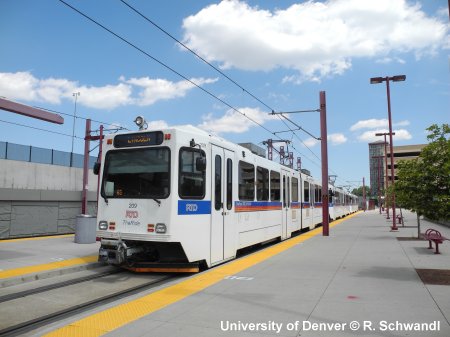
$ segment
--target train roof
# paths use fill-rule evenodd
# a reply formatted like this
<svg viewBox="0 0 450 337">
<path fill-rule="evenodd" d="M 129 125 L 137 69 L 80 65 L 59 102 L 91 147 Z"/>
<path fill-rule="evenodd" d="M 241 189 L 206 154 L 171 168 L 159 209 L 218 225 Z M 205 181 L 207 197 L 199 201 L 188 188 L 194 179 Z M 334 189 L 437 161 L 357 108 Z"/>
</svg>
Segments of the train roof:
<svg viewBox="0 0 450 337">
<path fill-rule="evenodd" d="M 269 161 L 275 165 L 280 163 L 270 161 L 270 160 L 255 153 L 249 148 L 229 141 L 212 133 L 206 131 L 190 124 L 185 125 L 180 125 L 170 126 L 163 128 L 150 128 L 143 130 L 130 131 L 121 133 L 122 134 L 129 134 L 143 132 L 161 131 L 165 132 L 169 132 L 172 130 L 177 131 L 195 136 L 199 136 L 204 138 L 208 138 L 214 143 L 220 143 L 234 149 L 240 149 L 247 152 L 252 154 L 260 160 L 264 160 Z M 315 184 L 321 185 L 321 181 L 309 175 L 291 168 L 285 167 L 288 170 L 292 170 L 297 172 L 306 180 Z M 341 188 L 335 186 L 335 190 L 338 190 L 345 194 L 356 197 L 356 196 L 351 193 L 347 192 Z M 111 138 L 119 134 L 112 134 Z"/>
</svg>

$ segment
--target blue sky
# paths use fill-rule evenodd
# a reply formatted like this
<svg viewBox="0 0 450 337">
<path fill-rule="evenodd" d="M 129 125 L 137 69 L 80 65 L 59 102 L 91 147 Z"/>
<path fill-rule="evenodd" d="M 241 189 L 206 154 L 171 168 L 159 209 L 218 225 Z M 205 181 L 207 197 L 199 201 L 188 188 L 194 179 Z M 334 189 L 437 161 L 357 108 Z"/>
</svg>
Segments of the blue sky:
<svg viewBox="0 0 450 337">
<path fill-rule="evenodd" d="M 126 0 L 129 4 L 180 40 L 275 111 L 318 109 L 319 91 L 324 90 L 327 96 L 330 174 L 338 174 L 337 185 L 369 178 L 368 143 L 374 140 L 374 134 L 388 128 L 385 84 L 369 85 L 369 77 L 406 75 L 406 82 L 391 83 L 391 101 L 395 136 L 394 145 L 426 143 L 426 128 L 432 124 L 449 123 L 449 52 L 450 48 L 448 2 L 444 0 L 426 1 L 381 0 L 279 1 L 194 1 L 172 0 L 158 1 Z M 77 115 L 134 129 L 133 120 L 138 115 L 144 115 L 152 128 L 190 123 L 235 142 L 251 142 L 258 144 L 274 136 L 169 70 L 94 24 L 57 0 L 2 0 L 0 6 L 0 96 L 70 115 L 74 113 L 74 92 L 80 92 L 77 104 Z M 270 110 L 139 16 L 119 0 L 80 1 L 66 0 L 70 4 L 164 63 L 273 132 L 288 130 L 280 120 L 269 115 Z M 70 152 L 73 118 L 64 114 L 65 125 L 56 125 L 0 111 L 1 140 Z M 305 133 L 298 131 L 295 136 L 284 132 L 281 137 L 291 140 L 295 157 L 301 156 L 303 165 L 319 178 L 320 162 L 320 146 Z M 312 134 L 319 136 L 319 113 L 312 112 L 288 116 Z M 85 122 L 77 118 L 75 135 L 83 138 Z M 19 123 L 68 135 L 53 134 L 6 123 Z M 83 140 L 75 139 L 75 152 L 83 153 Z"/>
</svg>

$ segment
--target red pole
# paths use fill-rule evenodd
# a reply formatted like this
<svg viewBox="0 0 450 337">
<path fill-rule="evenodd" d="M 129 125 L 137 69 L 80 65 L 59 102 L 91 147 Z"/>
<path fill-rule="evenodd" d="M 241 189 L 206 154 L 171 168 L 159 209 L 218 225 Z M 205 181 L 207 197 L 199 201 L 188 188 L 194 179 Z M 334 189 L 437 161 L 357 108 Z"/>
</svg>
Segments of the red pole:
<svg viewBox="0 0 450 337">
<path fill-rule="evenodd" d="M 99 137 L 100 135 L 99 144 L 99 152 L 98 157 L 99 163 L 101 163 L 102 155 L 102 149 L 103 133 L 103 129 L 104 129 L 103 125 L 100 125 L 100 132 Z M 98 200 L 100 192 L 100 171 L 97 177 L 97 208 L 98 206 Z"/>
<path fill-rule="evenodd" d="M 87 201 L 88 179 L 88 174 L 89 154 L 90 142 L 91 120 L 86 118 L 85 144 L 84 153 L 83 176 L 82 202 L 82 208 L 81 213 L 85 215 L 87 214 Z"/>
<path fill-rule="evenodd" d="M 386 191 L 389 185 L 388 182 L 389 182 L 388 177 L 388 173 L 387 154 L 387 144 L 386 133 L 384 133 L 384 138 L 385 156 L 385 190 Z M 389 214 L 389 207 L 387 201 L 387 199 L 385 199 L 386 215 L 387 213 L 386 219 L 390 219 Z M 386 196 L 386 192 L 385 192 L 385 196 Z"/>
<path fill-rule="evenodd" d="M 322 216 L 323 236 L 329 236 L 329 206 L 328 183 L 328 163 L 327 140 L 327 134 L 326 111 L 326 95 L 325 91 L 320 91 L 320 112 L 321 146 L 322 175 Z"/>
<path fill-rule="evenodd" d="M 380 159 L 383 157 L 379 156 L 377 157 L 378 167 L 378 183 L 377 190 L 378 198 L 379 214 L 381 214 L 381 195 L 380 186 L 381 180 L 380 182 L 381 174 L 381 170 Z"/>
<path fill-rule="evenodd" d="M 363 209 L 365 213 L 366 210 L 366 196 L 365 183 L 365 179 L 363 176 L 363 190 L 362 188 L 363 196 Z"/>
<path fill-rule="evenodd" d="M 392 122 L 391 112 L 390 95 L 389 78 L 387 75 L 386 80 L 387 95 L 388 113 L 389 128 L 390 146 L 390 152 L 391 174 L 391 185 L 394 186 L 395 177 L 394 168 L 394 160 L 393 145 Z M 391 230 L 394 231 L 398 230 L 397 226 L 396 225 L 396 221 L 395 198 L 395 194 L 393 190 L 392 193 L 392 225 Z"/>
</svg>

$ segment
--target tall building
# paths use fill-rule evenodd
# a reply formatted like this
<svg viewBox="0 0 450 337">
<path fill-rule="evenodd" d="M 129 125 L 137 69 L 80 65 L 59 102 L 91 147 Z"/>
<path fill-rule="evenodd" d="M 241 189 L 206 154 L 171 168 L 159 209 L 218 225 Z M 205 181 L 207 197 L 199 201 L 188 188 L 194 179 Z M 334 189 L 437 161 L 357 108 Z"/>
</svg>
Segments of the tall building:
<svg viewBox="0 0 450 337">
<path fill-rule="evenodd" d="M 411 160 L 417 158 L 420 154 L 422 150 L 427 144 L 415 144 L 417 145 L 393 146 L 394 158 L 394 171 L 395 179 L 397 179 L 396 171 L 398 162 L 401 160 Z M 391 173 L 390 154 L 390 150 L 387 146 L 388 166 L 387 164 L 388 170 L 388 182 L 392 181 Z"/>
<path fill-rule="evenodd" d="M 378 187 L 382 191 L 384 186 L 385 180 L 385 163 L 384 159 L 385 151 L 385 141 L 376 141 L 378 142 L 369 143 L 369 157 L 370 179 L 370 189 L 371 195 L 378 195 Z"/>
<path fill-rule="evenodd" d="M 369 157 L 370 179 L 370 189 L 372 195 L 377 195 L 378 187 L 380 187 L 380 190 L 384 190 L 386 181 L 385 143 L 386 145 L 387 153 L 387 181 L 389 185 L 391 180 L 390 149 L 389 144 L 382 141 L 378 141 L 373 143 L 369 143 Z M 415 144 L 417 145 L 393 146 L 394 156 L 394 171 L 395 179 L 397 179 L 396 173 L 397 165 L 400 160 L 410 160 L 418 157 L 422 150 L 427 144 Z"/>
</svg>

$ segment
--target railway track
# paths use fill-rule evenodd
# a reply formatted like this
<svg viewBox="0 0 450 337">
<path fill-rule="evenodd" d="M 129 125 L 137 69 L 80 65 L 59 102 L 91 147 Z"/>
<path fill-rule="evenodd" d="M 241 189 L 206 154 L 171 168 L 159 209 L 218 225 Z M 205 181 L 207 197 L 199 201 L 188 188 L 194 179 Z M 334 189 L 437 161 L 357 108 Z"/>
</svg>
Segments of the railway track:
<svg viewBox="0 0 450 337">
<path fill-rule="evenodd" d="M 164 282 L 181 276 L 172 274 L 134 274 L 128 271 L 120 270 L 114 270 L 61 282 L 51 284 L 6 295 L 0 296 L 0 336 L 18 336 L 48 324 L 71 316 L 81 312 L 152 288 Z"/>
</svg>

